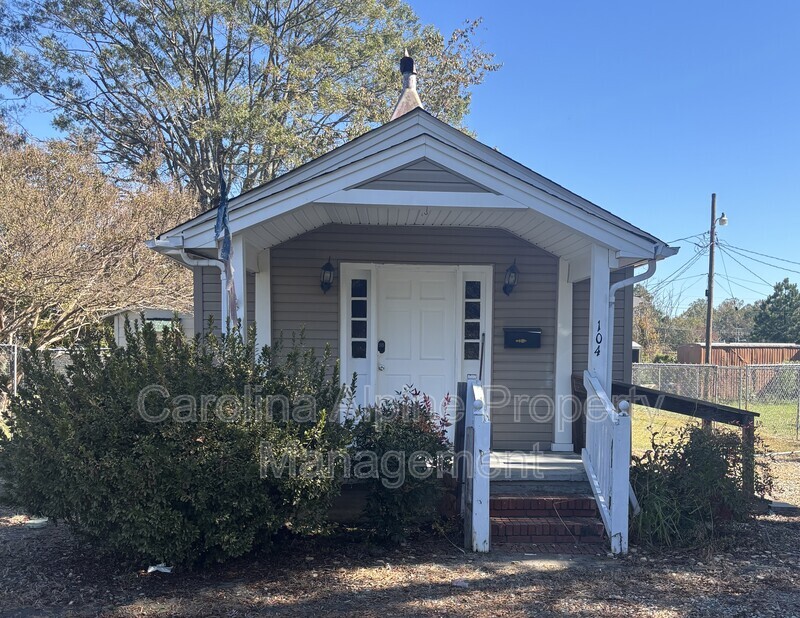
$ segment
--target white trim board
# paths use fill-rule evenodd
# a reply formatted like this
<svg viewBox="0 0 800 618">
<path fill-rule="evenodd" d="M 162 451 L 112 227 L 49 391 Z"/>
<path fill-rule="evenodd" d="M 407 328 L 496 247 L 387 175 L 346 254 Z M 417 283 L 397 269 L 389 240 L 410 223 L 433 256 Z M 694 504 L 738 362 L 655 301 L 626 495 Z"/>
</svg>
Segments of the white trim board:
<svg viewBox="0 0 800 618">
<path fill-rule="evenodd" d="M 452 272 L 455 276 L 456 289 L 453 310 L 455 335 L 452 353 L 455 359 L 452 378 L 453 398 L 458 381 L 465 381 L 468 373 L 477 373 L 478 361 L 465 361 L 463 357 L 464 337 L 464 289 L 466 280 L 481 280 L 481 332 L 484 336 L 484 379 L 488 382 L 492 372 L 493 281 L 494 271 L 493 266 L 481 265 L 450 265 L 434 264 L 362 263 L 342 262 L 339 267 L 339 351 L 341 379 L 348 385 L 354 372 L 367 379 L 367 383 L 359 385 L 358 389 L 369 386 L 370 392 L 374 394 L 377 383 L 377 322 L 378 318 L 377 293 L 381 271 L 396 270 L 440 272 Z M 366 278 L 368 282 L 367 299 L 367 357 L 362 364 L 351 358 L 349 326 L 350 322 L 350 281 L 355 278 Z M 359 405 L 367 402 L 363 398 L 356 400 Z"/>
</svg>

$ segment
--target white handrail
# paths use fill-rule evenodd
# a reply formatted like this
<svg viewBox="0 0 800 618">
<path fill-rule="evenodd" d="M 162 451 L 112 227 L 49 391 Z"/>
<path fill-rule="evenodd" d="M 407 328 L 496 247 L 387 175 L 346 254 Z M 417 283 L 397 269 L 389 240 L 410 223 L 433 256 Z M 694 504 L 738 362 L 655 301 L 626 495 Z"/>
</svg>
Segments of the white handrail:
<svg viewBox="0 0 800 618">
<path fill-rule="evenodd" d="M 582 459 L 610 541 L 613 554 L 628 553 L 628 523 L 629 519 L 631 431 L 628 402 L 621 402 L 617 411 L 597 378 L 589 372 L 584 371 L 584 385 L 587 391 L 586 410 L 586 445 L 582 452 Z"/>
<path fill-rule="evenodd" d="M 467 449 L 466 468 L 466 480 L 465 497 L 467 502 L 465 512 L 465 531 L 466 535 L 465 542 L 468 549 L 477 552 L 488 552 L 490 548 L 490 513 L 489 509 L 490 495 L 490 425 L 488 404 L 480 381 L 470 377 L 467 382 L 467 389 L 465 407 L 465 449 Z"/>
</svg>

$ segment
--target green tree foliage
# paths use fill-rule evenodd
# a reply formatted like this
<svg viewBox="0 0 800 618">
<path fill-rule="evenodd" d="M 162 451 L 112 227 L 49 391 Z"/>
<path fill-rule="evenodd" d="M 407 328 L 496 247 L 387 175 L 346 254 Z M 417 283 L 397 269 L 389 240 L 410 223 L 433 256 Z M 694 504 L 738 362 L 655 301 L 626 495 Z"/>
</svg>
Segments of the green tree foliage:
<svg viewBox="0 0 800 618">
<path fill-rule="evenodd" d="M 754 304 L 745 304 L 741 299 L 729 298 L 720 303 L 714 310 L 714 340 L 726 342 L 753 341 L 752 337 L 756 308 Z"/>
<path fill-rule="evenodd" d="M 40 145 L 28 144 L 18 136 L 4 131 L 0 124 L 0 193 L 7 202 L 0 210 L 0 340 L 42 347 L 72 343 L 106 316 L 122 310 L 151 307 L 183 312 L 191 308 L 191 276 L 186 270 L 144 247 L 143 239 L 152 236 L 153 229 L 167 229 L 196 210 L 196 200 L 190 193 L 158 182 L 142 183 L 124 189 L 103 174 L 89 144 L 75 145 L 59 140 Z"/>
<path fill-rule="evenodd" d="M 800 343 L 800 293 L 797 284 L 790 283 L 788 277 L 775 284 L 773 293 L 764 300 L 758 303 L 755 314 L 752 335 L 753 340 L 758 341 L 782 343 Z"/>
<path fill-rule="evenodd" d="M 384 540 L 402 540 L 410 528 L 435 519 L 445 488 L 440 472 L 448 469 L 451 463 L 451 447 L 446 436 L 447 421 L 435 414 L 431 400 L 421 393 L 406 388 L 396 399 L 361 410 L 353 432 L 354 476 L 362 468 L 369 467 L 375 459 L 380 462 L 380 473 L 367 480 L 368 495 L 366 519 L 377 537 Z"/>
<path fill-rule="evenodd" d="M 653 296 L 645 287 L 640 284 L 635 287 L 634 293 L 635 297 L 633 323 L 633 340 L 642 345 L 641 362 L 648 362 L 664 352 L 663 326 L 666 317 L 657 305 Z"/>
<path fill-rule="evenodd" d="M 642 285 L 637 285 L 635 291 L 636 302 L 634 310 L 633 339 L 642 345 L 642 361 L 651 362 L 658 358 L 674 358 L 677 349 L 680 345 L 705 341 L 707 303 L 706 299 L 697 299 L 691 302 L 687 308 L 680 313 L 676 311 L 677 302 L 670 297 L 669 290 L 660 290 L 654 294 Z M 720 342 L 754 341 L 753 327 L 757 309 L 756 304 L 746 304 L 740 299 L 728 298 L 715 307 L 713 315 L 713 341 Z"/>
<path fill-rule="evenodd" d="M 773 487 L 771 470 L 765 457 L 756 457 L 754 467 L 754 496 L 746 494 L 744 449 L 740 433 L 726 430 L 707 431 L 696 425 L 689 424 L 668 435 L 653 434 L 650 449 L 643 456 L 634 458 L 631 470 L 631 484 L 641 506 L 641 512 L 631 520 L 632 535 L 637 542 L 650 545 L 673 546 L 694 546 L 708 542 L 731 529 L 730 522 L 747 520 L 753 513 L 757 499 L 770 493 Z M 758 454 L 767 453 L 762 443 L 758 438 L 756 444 Z"/>
<path fill-rule="evenodd" d="M 342 473 L 296 474 L 282 465 L 283 457 L 293 457 L 298 471 L 316 463 L 315 453 L 341 453 L 350 439 L 339 423 L 329 421 L 337 411 L 340 388 L 336 367 L 327 353 L 321 361 L 300 342 L 290 350 L 266 348 L 257 355 L 252 340 L 244 342 L 236 333 L 204 342 L 188 340 L 176 329 L 165 330 L 160 337 L 149 323 L 140 331 L 127 330 L 127 348 L 113 347 L 108 355 L 95 346 L 72 354 L 72 364 L 65 375 L 54 369 L 47 353 L 35 353 L 24 360 L 26 378 L 10 413 L 11 440 L 0 440 L 0 471 L 16 503 L 31 512 L 62 521 L 100 546 L 134 560 L 189 564 L 238 556 L 268 542 L 276 532 L 287 527 L 297 533 L 314 532 L 324 524 L 330 500 L 338 493 Z M 263 476 L 260 455 L 267 444 L 271 455 Z"/>
<path fill-rule="evenodd" d="M 686 343 L 702 342 L 705 338 L 705 332 L 707 305 L 706 299 L 697 299 L 690 304 L 683 312 L 672 319 L 670 323 L 670 332 L 669 340 L 671 349 L 677 349 L 677 346 Z"/>
<path fill-rule="evenodd" d="M 104 159 L 128 170 L 168 177 L 194 189 L 206 209 L 214 204 L 218 193 L 217 166 L 225 168 L 230 185 L 246 191 L 388 120 L 399 92 L 398 60 L 406 46 L 416 59 L 425 108 L 443 120 L 459 126 L 469 108 L 471 88 L 498 66 L 473 41 L 479 21 L 468 22 L 449 36 L 421 22 L 410 7 L 398 0 L 133 0 L 10 0 L 0 32 L 10 43 L 1 63 L 15 92 L 25 97 L 36 93 L 58 111 L 56 125 L 61 129 L 92 134 Z"/>
</svg>

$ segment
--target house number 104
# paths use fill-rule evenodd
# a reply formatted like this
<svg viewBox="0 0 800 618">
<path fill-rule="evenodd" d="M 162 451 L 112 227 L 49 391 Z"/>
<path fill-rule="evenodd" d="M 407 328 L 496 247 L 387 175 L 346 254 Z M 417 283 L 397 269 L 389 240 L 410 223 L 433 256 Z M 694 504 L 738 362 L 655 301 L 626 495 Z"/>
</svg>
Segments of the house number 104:
<svg viewBox="0 0 800 618">
<path fill-rule="evenodd" d="M 603 340 L 603 336 L 601 330 L 601 321 L 598 321 L 597 328 L 596 336 L 595 337 L 595 341 L 597 345 L 596 349 L 594 351 L 595 356 L 600 356 L 601 352 L 601 344 Z"/>
</svg>

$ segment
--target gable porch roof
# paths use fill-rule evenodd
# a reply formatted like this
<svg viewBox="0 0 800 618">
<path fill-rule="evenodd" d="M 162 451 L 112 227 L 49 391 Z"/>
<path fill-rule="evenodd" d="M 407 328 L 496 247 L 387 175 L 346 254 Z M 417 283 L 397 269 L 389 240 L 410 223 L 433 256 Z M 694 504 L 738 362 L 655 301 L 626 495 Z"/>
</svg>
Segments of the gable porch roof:
<svg viewBox="0 0 800 618">
<path fill-rule="evenodd" d="M 677 252 L 656 237 L 440 121 L 418 108 L 337 148 L 268 183 L 237 196 L 229 201 L 229 226 L 232 234 L 243 234 L 250 244 L 260 249 L 269 248 L 318 227 L 332 223 L 384 225 L 416 225 L 502 228 L 560 257 L 573 260 L 587 253 L 594 243 L 615 251 L 619 266 L 642 263 L 648 259 L 667 257 Z M 208 255 L 215 249 L 214 230 L 216 211 L 210 210 L 160 235 L 152 246 L 157 249 L 181 248 Z M 432 190 L 406 190 L 398 179 L 417 170 L 437 176 L 442 182 Z"/>
</svg>

